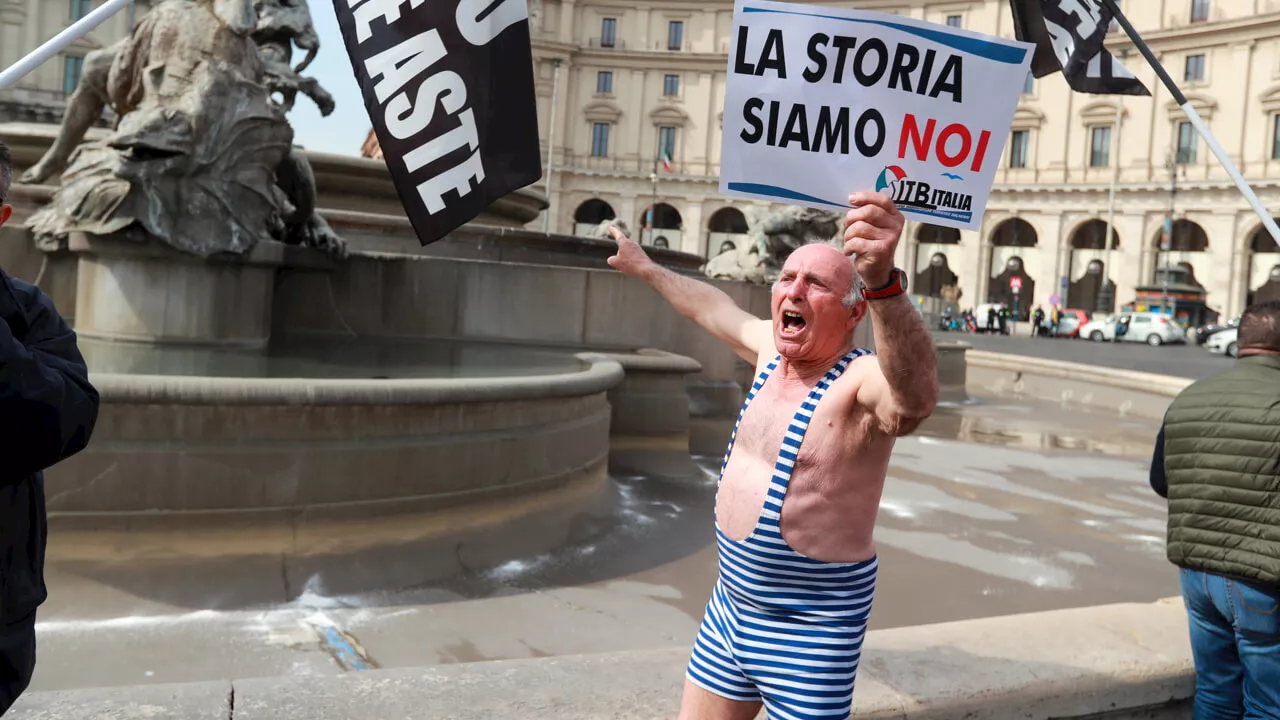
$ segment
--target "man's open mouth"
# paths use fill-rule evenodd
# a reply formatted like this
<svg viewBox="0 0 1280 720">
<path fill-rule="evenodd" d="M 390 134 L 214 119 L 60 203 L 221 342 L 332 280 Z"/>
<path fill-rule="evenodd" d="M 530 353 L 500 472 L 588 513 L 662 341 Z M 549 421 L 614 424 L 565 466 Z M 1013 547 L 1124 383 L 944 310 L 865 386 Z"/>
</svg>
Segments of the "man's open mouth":
<svg viewBox="0 0 1280 720">
<path fill-rule="evenodd" d="M 781 332 L 785 335 L 792 335 L 801 332 L 804 328 L 806 323 L 802 316 L 797 313 L 790 311 L 784 311 L 782 315 Z"/>
</svg>

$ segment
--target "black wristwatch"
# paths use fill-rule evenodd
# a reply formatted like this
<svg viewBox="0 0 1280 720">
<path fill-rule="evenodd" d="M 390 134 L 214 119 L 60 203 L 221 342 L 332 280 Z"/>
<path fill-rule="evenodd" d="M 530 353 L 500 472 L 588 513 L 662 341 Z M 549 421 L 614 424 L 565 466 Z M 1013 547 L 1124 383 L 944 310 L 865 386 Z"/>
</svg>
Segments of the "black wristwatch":
<svg viewBox="0 0 1280 720">
<path fill-rule="evenodd" d="M 905 293 L 908 286 L 908 279 L 906 273 L 902 270 L 895 267 L 891 272 L 889 282 L 884 286 L 877 288 L 868 288 L 864 290 L 864 297 L 869 300 L 882 299 L 891 297 Z"/>
</svg>

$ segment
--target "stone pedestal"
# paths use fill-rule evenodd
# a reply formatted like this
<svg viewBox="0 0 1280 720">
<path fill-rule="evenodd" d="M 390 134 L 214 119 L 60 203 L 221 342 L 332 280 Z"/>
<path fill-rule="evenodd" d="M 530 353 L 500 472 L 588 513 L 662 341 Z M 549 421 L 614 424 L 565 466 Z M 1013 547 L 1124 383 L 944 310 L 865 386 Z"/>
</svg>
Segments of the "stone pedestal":
<svg viewBox="0 0 1280 720">
<path fill-rule="evenodd" d="M 936 341 L 937 357 L 937 371 L 939 387 L 939 402 L 961 403 L 968 401 L 967 384 L 967 351 L 973 347 L 969 344 L 961 341 Z"/>
<path fill-rule="evenodd" d="M 253 349 L 265 347 L 270 339 L 275 276 L 278 266 L 300 264 L 295 261 L 309 254 L 306 250 L 276 243 L 261 243 L 246 257 L 220 257 L 206 259 L 183 253 L 156 242 L 143 244 L 119 237 L 74 234 L 70 238 L 69 249 L 79 256 L 76 296 L 76 332 L 82 337 L 153 344 L 207 345 Z"/>
</svg>

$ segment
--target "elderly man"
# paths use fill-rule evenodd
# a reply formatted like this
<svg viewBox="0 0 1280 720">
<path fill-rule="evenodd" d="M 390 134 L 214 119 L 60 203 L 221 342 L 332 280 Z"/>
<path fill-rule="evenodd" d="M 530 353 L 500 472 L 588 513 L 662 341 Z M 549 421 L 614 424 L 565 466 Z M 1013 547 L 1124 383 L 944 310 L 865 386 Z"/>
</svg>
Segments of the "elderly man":
<svg viewBox="0 0 1280 720">
<path fill-rule="evenodd" d="M 1280 718 L 1280 300 L 1251 305 L 1241 316 L 1237 339 L 1239 360 L 1231 370 L 1190 384 L 1170 404 L 1156 442 L 1150 477 L 1153 489 L 1168 500 L 1167 559 L 1179 569 L 1181 590 L 1189 618 L 1190 641 L 1197 679 L 1194 703 L 1195 718 Z"/>
<path fill-rule="evenodd" d="M 770 320 L 761 320 L 742 310 L 720 289 L 657 266 L 638 245 L 613 229 L 619 248 L 608 264 L 651 285 L 673 306 L 755 365 L 759 375 L 746 397 L 722 464 L 714 515 L 720 569 L 688 667 L 680 720 L 729 720 L 754 718 L 763 704 L 772 719 L 845 718 L 849 715 L 860 650 L 874 594 L 879 564 L 872 536 L 887 467 L 896 438 L 912 432 L 933 410 L 937 393 L 936 358 L 932 339 L 906 294 L 906 275 L 892 263 L 904 220 L 891 201 L 877 192 L 851 194 L 844 235 L 844 253 L 829 245 L 806 245 L 790 254 L 773 288 Z M 853 331 L 868 312 L 872 318 L 876 354 L 854 346 Z"/>
<path fill-rule="evenodd" d="M 35 612 L 47 596 L 43 576 L 46 533 L 46 518 L 42 471 L 86 447 L 96 421 L 100 396 L 89 381 L 87 369 L 76 342 L 76 337 L 45 294 L 31 284 L 12 278 L 0 269 L 0 716 L 29 685 L 35 665 Z M 13 175 L 9 148 L 0 141 L 0 227 L 10 219 L 13 207 L 5 203 Z"/>
</svg>

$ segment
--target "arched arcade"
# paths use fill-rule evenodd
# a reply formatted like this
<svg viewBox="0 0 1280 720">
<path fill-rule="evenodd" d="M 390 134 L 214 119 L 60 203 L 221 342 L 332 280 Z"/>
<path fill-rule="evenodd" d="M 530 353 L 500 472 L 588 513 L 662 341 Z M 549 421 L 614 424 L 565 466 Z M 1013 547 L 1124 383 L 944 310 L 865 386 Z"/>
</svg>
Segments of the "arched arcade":
<svg viewBox="0 0 1280 720">
<path fill-rule="evenodd" d="M 1024 321 L 1029 319 L 1033 305 L 1036 282 L 1027 268 L 1027 258 L 1037 250 L 1038 234 L 1030 223 L 1020 218 L 1014 217 L 1005 220 L 996 226 L 991 236 L 991 255 L 988 269 L 989 279 L 987 297 L 988 303 L 1003 303 L 1009 308 L 1016 319 Z"/>
<path fill-rule="evenodd" d="M 680 213 L 672 205 L 660 202 L 655 205 L 648 206 L 641 212 L 637 227 L 639 231 L 633 234 L 633 238 L 637 236 L 642 244 L 653 245 L 658 238 L 662 238 L 666 243 L 665 247 L 676 248 L 682 247 L 681 240 L 683 229 L 683 220 Z M 649 212 L 653 210 L 651 219 Z"/>
<path fill-rule="evenodd" d="M 1114 269 L 1108 266 L 1108 257 L 1119 257 L 1114 254 L 1108 256 L 1107 225 L 1105 220 L 1093 219 L 1083 223 L 1073 230 L 1070 237 L 1071 250 L 1068 273 L 1068 288 L 1064 307 L 1083 310 L 1089 313 L 1113 313 L 1116 307 L 1116 292 L 1114 282 Z M 1113 225 L 1110 234 L 1109 250 L 1115 251 L 1119 249 L 1119 237 Z"/>
<path fill-rule="evenodd" d="M 1253 303 L 1280 300 L 1280 248 L 1264 226 L 1260 225 L 1250 234 L 1249 245 L 1249 271 L 1247 287 L 1246 306 Z"/>
<path fill-rule="evenodd" d="M 958 302 L 961 300 L 960 279 L 954 268 L 960 267 L 957 247 L 961 240 L 960 231 L 955 228 L 922 223 L 917 226 L 914 236 L 916 243 L 916 272 L 911 282 L 912 292 L 923 296 Z"/>
<path fill-rule="evenodd" d="M 601 223 L 610 220 L 615 220 L 617 216 L 611 205 L 603 200 L 596 198 L 592 198 L 581 203 L 574 212 L 574 235 L 586 235 Z"/>
<path fill-rule="evenodd" d="M 739 248 L 747 236 L 748 226 L 746 218 L 742 210 L 729 206 L 716 210 L 710 217 L 707 224 L 708 234 L 707 253 L 709 257 L 713 257 L 727 250 Z"/>
</svg>

